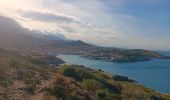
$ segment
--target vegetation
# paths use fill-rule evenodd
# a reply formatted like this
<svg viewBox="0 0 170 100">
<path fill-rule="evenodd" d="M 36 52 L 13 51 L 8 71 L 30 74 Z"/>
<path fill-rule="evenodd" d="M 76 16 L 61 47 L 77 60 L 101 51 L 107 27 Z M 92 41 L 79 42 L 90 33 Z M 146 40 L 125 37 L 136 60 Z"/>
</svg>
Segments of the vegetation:
<svg viewBox="0 0 170 100">
<path fill-rule="evenodd" d="M 8 50 L 0 49 L 0 100 L 13 99 L 19 98 L 17 92 L 20 92 L 24 94 L 34 94 L 37 88 L 41 83 L 43 81 L 48 79 L 43 77 L 48 77 L 49 73 L 48 75 L 50 69 L 46 67 L 43 67 L 37 64 L 35 64 L 31 61 L 35 60 L 33 58 L 21 55 L 19 52 L 10 51 Z M 20 98 L 22 98 L 21 96 Z"/>
<path fill-rule="evenodd" d="M 60 80 L 62 80 L 62 83 L 59 84 L 68 84 L 69 84 L 67 88 L 63 88 L 61 89 L 60 85 L 58 85 L 58 81 L 53 83 L 56 86 L 55 89 L 60 88 L 60 90 L 64 91 L 66 93 L 62 96 L 58 96 L 54 94 L 57 94 L 56 91 L 50 91 L 49 95 L 50 94 L 52 94 L 57 98 L 68 99 L 63 97 L 67 97 L 74 97 L 78 98 L 78 100 L 82 98 L 87 98 L 90 100 L 165 100 L 167 99 L 168 100 L 168 96 L 167 95 L 159 94 L 152 90 L 139 85 L 130 80 L 129 79 L 129 82 L 127 78 L 123 78 L 125 79 L 124 81 L 122 77 L 121 80 L 122 81 L 116 80 L 114 80 L 113 76 L 112 76 L 101 71 L 94 70 L 90 69 L 88 69 L 82 66 L 72 65 L 65 65 L 58 69 L 59 74 L 60 73 L 61 73 Z M 82 91 L 78 93 L 83 93 L 83 95 L 77 97 L 77 94 L 73 94 L 75 90 L 80 91 Z M 82 76 L 82 73 L 86 73 L 84 74 Z M 49 93 L 46 90 L 47 94 Z M 49 89 L 48 87 L 47 90 Z"/>
<path fill-rule="evenodd" d="M 37 64 L 43 66 L 50 66 L 48 65 L 53 66 L 58 66 L 60 64 L 65 63 L 63 60 L 54 56 L 43 56 L 41 57 L 40 55 L 39 57 L 35 57 L 32 59 L 32 63 L 35 64 Z"/>
<path fill-rule="evenodd" d="M 150 89 L 144 87 L 125 77 L 117 76 L 118 75 L 113 76 L 104 72 L 101 70 L 95 70 L 76 65 L 65 65 L 58 67 L 42 66 L 42 65 L 45 60 L 38 59 L 43 63 L 34 63 L 35 58 L 28 56 L 21 55 L 20 53 L 2 49 L 0 49 L 0 100 L 28 100 L 56 100 L 60 99 L 65 100 L 169 100 L 170 96 L 158 93 Z"/>
<path fill-rule="evenodd" d="M 86 55 L 86 57 L 88 57 L 94 59 L 101 60 L 105 60 L 114 62 L 123 63 L 133 62 L 140 61 L 147 61 L 152 59 L 153 58 L 159 58 L 164 57 L 158 53 L 152 51 L 137 49 L 129 49 L 131 50 L 123 49 L 115 49 L 103 48 L 105 49 L 100 49 L 95 51 L 91 53 Z"/>
</svg>

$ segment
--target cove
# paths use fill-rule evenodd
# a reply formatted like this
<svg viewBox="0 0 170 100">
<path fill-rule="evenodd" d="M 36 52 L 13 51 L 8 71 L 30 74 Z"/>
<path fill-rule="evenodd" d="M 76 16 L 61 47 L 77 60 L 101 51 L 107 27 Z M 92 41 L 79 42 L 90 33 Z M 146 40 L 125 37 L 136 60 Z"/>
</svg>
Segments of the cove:
<svg viewBox="0 0 170 100">
<path fill-rule="evenodd" d="M 129 78 L 134 80 L 143 85 L 146 87 L 153 89 L 159 92 L 166 93 L 170 93 L 170 60 L 166 59 L 160 60 L 162 59 L 154 59 L 150 61 L 139 62 L 131 63 L 119 63 L 109 62 L 98 60 L 94 60 L 82 57 L 81 55 L 71 55 L 59 54 L 56 56 L 62 59 L 68 64 L 72 64 L 83 65 L 90 68 L 95 69 L 101 69 L 112 74 L 115 74 L 129 77 Z M 170 55 L 170 53 L 165 53 L 168 55 Z"/>
</svg>

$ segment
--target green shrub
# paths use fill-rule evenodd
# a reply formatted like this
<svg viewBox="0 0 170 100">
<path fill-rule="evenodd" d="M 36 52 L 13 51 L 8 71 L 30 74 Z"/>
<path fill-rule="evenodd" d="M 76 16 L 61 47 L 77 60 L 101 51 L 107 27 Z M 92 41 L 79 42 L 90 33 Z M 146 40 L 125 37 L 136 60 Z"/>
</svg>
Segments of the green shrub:
<svg viewBox="0 0 170 100">
<path fill-rule="evenodd" d="M 103 87 L 101 83 L 98 81 L 94 79 L 87 79 L 82 82 L 82 86 L 87 90 L 91 91 L 95 91 L 97 89 L 101 89 Z"/>
<path fill-rule="evenodd" d="M 66 86 L 65 80 L 61 78 L 56 78 L 55 82 L 54 82 L 47 87 L 42 90 L 42 92 L 44 92 L 46 96 L 54 96 L 58 98 L 61 98 L 65 100 L 66 96 L 67 94 L 68 96 L 68 88 Z"/>
<path fill-rule="evenodd" d="M 0 72 L 0 81 L 2 81 L 6 79 L 7 75 L 5 72 L 1 71 Z"/>
<path fill-rule="evenodd" d="M 5 93 L 0 93 L 0 100 L 7 100 L 7 94 Z"/>
<path fill-rule="evenodd" d="M 40 79 L 32 78 L 25 78 L 24 81 L 25 84 L 40 84 L 41 80 L 40 82 Z"/>
<path fill-rule="evenodd" d="M 70 67 L 66 67 L 63 72 L 63 75 L 74 78 L 74 79 L 79 80 L 81 79 L 79 73 L 77 73 L 75 69 Z"/>
<path fill-rule="evenodd" d="M 100 99 L 98 100 L 122 100 L 122 97 L 120 95 L 112 93 L 109 89 L 100 89 L 102 90 L 97 90 L 96 92 L 96 96 Z"/>
<path fill-rule="evenodd" d="M 60 70 L 60 72 L 62 72 L 64 76 L 71 77 L 78 81 L 83 81 L 85 79 L 95 79 L 95 77 L 92 72 L 91 72 L 87 70 L 81 69 L 83 68 L 75 67 L 76 68 L 71 67 L 68 65 L 64 65 Z"/>
<path fill-rule="evenodd" d="M 77 72 L 79 73 L 81 79 L 83 80 L 84 79 L 94 79 L 96 77 L 90 72 L 85 70 L 81 70 Z"/>
<path fill-rule="evenodd" d="M 12 85 L 12 82 L 9 80 L 2 80 L 4 81 L 0 81 L 0 85 L 3 85 L 4 87 L 8 87 Z"/>
<path fill-rule="evenodd" d="M 36 88 L 36 84 L 31 84 L 26 87 L 26 91 L 31 94 L 34 94 L 36 90 L 37 86 Z"/>
<path fill-rule="evenodd" d="M 96 92 L 96 96 L 100 98 L 101 99 L 107 98 L 105 97 L 108 95 L 108 91 L 110 90 L 104 89 L 100 89 L 102 90 L 97 90 Z"/>
</svg>

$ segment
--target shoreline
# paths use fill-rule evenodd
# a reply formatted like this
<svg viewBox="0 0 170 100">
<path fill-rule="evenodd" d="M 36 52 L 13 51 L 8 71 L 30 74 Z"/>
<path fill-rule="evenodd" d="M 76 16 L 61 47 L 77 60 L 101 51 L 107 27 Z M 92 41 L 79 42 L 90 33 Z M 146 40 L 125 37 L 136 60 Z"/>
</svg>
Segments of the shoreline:
<svg viewBox="0 0 170 100">
<path fill-rule="evenodd" d="M 166 89 L 165 91 L 155 87 L 155 85 L 151 86 L 153 85 L 147 85 L 147 83 L 145 82 L 142 81 L 144 80 L 140 80 L 140 77 L 129 77 L 133 75 L 129 74 L 125 75 L 121 74 L 121 70 L 122 70 L 121 68 L 120 72 L 115 71 L 117 72 L 114 71 L 114 69 L 116 68 L 116 70 L 118 66 L 127 66 L 126 65 L 127 63 L 123 63 L 119 64 L 121 63 L 115 63 L 114 61 L 113 65 L 116 66 L 117 66 L 117 67 L 113 68 L 110 69 L 113 70 L 113 71 L 105 70 L 103 69 L 107 69 L 107 68 L 107 64 L 106 66 L 106 67 L 102 67 L 100 64 L 98 67 L 98 61 L 100 62 L 100 60 L 99 60 L 95 60 L 97 61 L 96 64 L 93 64 L 92 62 L 92 66 L 90 61 L 89 64 L 84 64 L 74 63 L 76 61 L 74 60 L 74 61 L 72 64 L 72 62 L 68 63 L 67 63 L 67 59 L 69 59 L 70 56 L 66 56 L 66 60 L 62 58 L 62 56 L 60 57 L 64 60 L 65 60 L 66 63 L 63 64 L 69 64 L 83 65 L 87 67 L 88 68 L 94 69 L 98 70 L 101 69 L 108 73 L 112 73 L 110 74 L 115 75 L 126 76 L 124 77 L 128 76 L 129 79 L 134 79 L 138 83 L 145 86 L 149 88 L 151 88 L 159 92 L 167 94 L 166 93 L 170 94 L 169 93 Z M 82 58 L 81 62 L 82 61 L 84 60 L 82 59 L 89 59 L 86 61 L 90 60 L 94 60 L 95 59 L 90 59 L 83 57 L 80 55 L 80 58 L 75 57 L 77 58 L 76 59 L 78 59 Z M 128 63 L 128 64 L 127 67 L 136 64 L 134 65 L 138 64 L 142 64 L 138 62 L 139 63 Z M 74 59 L 74 57 L 74 55 L 70 55 L 72 56 L 70 57 Z M 158 60 L 154 60 L 153 58 L 153 62 L 155 61 L 157 62 Z M 109 64 L 108 68 L 110 66 L 111 62 L 107 62 L 110 63 Z M 108 63 L 105 61 L 101 60 L 103 62 L 106 62 L 106 64 Z M 153 80 L 149 82 L 155 81 Z M 105 66 L 105 63 L 104 64 L 103 66 Z M 161 59 L 159 60 L 160 62 L 161 60 Z M 161 84 L 160 85 L 161 87 Z"/>
</svg>

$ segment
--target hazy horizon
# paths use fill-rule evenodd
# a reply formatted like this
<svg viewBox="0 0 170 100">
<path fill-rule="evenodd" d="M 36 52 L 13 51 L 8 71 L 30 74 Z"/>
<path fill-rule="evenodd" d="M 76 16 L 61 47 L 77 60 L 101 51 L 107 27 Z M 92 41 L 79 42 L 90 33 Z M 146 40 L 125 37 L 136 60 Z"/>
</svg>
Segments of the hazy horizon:
<svg viewBox="0 0 170 100">
<path fill-rule="evenodd" d="M 98 0 L 11 0 L 0 0 L 0 16 L 5 16 L 15 21 L 25 28 L 30 30 L 42 32 L 47 32 L 53 34 L 60 34 L 64 36 L 69 39 L 80 40 L 84 41 L 88 43 L 104 46 L 123 48 L 144 49 L 155 50 L 159 50 L 170 51 L 170 32 L 169 28 L 170 24 L 170 1 L 166 0 L 137 0 L 139 1 L 133 0 L 104 0 L 106 1 Z M 18 26 L 16 30 L 18 32 Z M 12 29 L 14 31 L 14 26 Z"/>
</svg>

